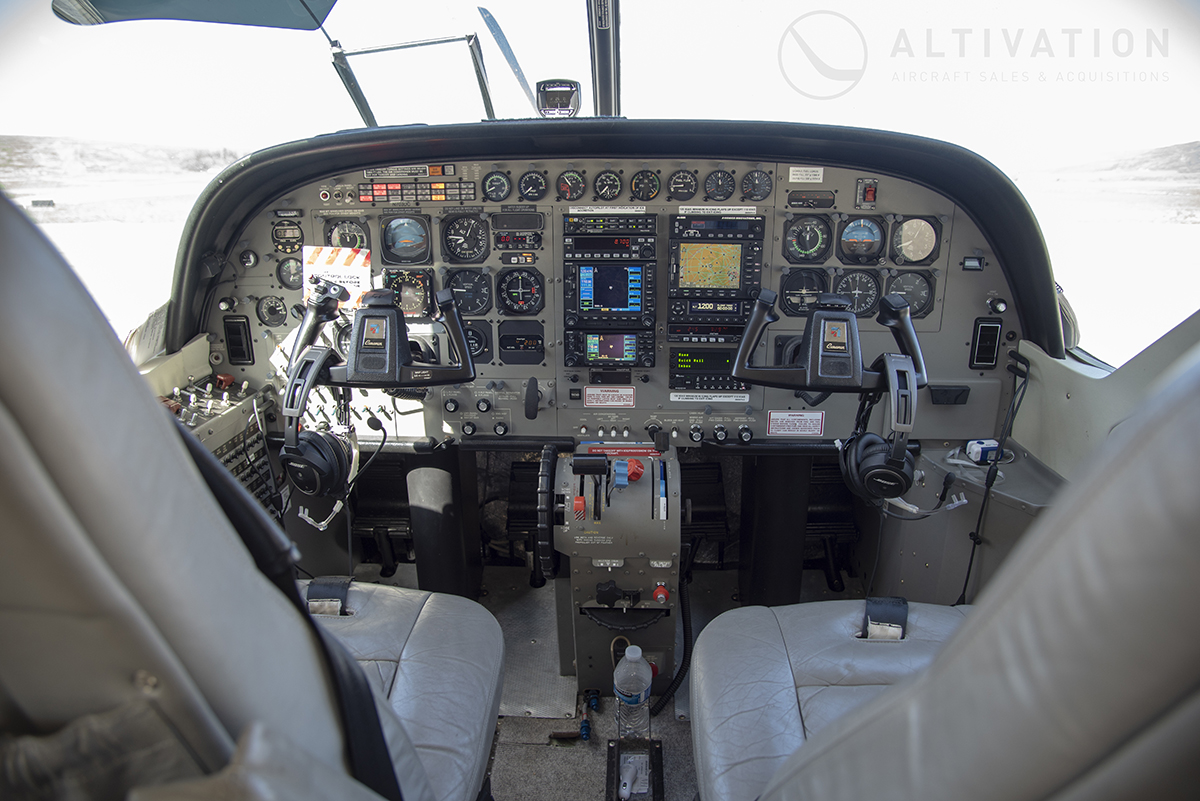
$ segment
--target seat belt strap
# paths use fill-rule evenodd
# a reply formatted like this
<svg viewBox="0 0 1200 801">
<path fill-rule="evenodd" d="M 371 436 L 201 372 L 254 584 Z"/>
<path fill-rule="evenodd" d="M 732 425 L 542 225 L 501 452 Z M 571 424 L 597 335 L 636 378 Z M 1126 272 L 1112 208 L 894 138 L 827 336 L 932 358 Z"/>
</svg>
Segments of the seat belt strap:
<svg viewBox="0 0 1200 801">
<path fill-rule="evenodd" d="M 863 623 L 859 638 L 873 640 L 902 640 L 907 634 L 908 601 L 902 597 L 870 597 L 866 599 Z"/>
<path fill-rule="evenodd" d="M 319 615 L 345 616 L 350 614 L 348 607 L 348 591 L 353 578 L 349 576 L 322 576 L 311 580 L 306 591 L 307 608 L 310 614 Z"/>
<path fill-rule="evenodd" d="M 370 686 L 362 669 L 341 643 L 321 627 L 311 615 L 296 586 L 294 565 L 298 552 L 275 521 L 200 441 L 178 423 L 177 429 L 208 488 L 252 556 L 258 568 L 295 606 L 309 625 L 320 648 L 333 685 L 340 715 L 347 761 L 352 777 L 388 801 L 404 801 Z"/>
</svg>

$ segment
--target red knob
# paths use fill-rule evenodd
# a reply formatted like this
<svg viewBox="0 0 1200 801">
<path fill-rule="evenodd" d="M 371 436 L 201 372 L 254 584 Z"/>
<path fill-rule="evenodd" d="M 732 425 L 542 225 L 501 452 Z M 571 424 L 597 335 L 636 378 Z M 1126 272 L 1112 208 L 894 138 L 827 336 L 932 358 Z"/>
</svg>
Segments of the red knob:
<svg viewBox="0 0 1200 801">
<path fill-rule="evenodd" d="M 653 597 L 657 602 L 665 604 L 669 598 L 669 592 L 666 586 L 662 585 L 658 585 L 653 592 Z"/>
</svg>

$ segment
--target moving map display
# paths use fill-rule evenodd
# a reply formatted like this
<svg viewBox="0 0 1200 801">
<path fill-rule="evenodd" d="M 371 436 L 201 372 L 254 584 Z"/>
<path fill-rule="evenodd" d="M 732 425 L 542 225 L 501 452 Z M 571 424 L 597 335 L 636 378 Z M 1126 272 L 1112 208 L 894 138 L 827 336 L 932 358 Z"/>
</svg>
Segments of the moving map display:
<svg viewBox="0 0 1200 801">
<path fill-rule="evenodd" d="M 742 263 L 742 245 L 733 243 L 681 242 L 679 246 L 679 272 L 678 287 L 682 289 L 735 289 L 739 287 Z"/>
</svg>

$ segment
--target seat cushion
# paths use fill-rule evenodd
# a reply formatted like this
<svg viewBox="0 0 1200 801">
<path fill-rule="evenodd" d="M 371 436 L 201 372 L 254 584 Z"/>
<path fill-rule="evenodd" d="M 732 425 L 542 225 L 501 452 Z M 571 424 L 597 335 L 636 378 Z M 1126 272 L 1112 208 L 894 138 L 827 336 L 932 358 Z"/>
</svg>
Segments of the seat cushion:
<svg viewBox="0 0 1200 801">
<path fill-rule="evenodd" d="M 416 749 L 437 801 L 473 801 L 482 785 L 497 719 L 503 675 L 503 641 L 500 627 L 492 615 L 476 602 L 456 596 L 380 585 L 354 583 L 349 590 L 347 606 L 350 615 L 315 615 L 320 624 L 336 636 L 364 668 L 373 690 L 390 705 Z M 302 595 L 308 582 L 301 582 Z"/>
<path fill-rule="evenodd" d="M 911 603 L 905 640 L 864 640 L 857 637 L 863 623 L 864 603 L 861 599 L 801 604 L 781 607 L 748 607 L 727 611 L 705 627 L 696 644 L 691 671 L 692 732 L 698 784 L 703 801 L 755 799 L 781 764 L 811 735 L 850 710 L 878 695 L 887 687 L 925 668 L 970 608 Z"/>
</svg>

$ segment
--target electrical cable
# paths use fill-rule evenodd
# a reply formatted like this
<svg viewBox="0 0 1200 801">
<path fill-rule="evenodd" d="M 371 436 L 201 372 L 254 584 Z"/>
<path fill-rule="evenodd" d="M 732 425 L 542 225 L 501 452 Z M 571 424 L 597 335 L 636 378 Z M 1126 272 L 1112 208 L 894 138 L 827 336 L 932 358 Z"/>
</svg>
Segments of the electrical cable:
<svg viewBox="0 0 1200 801">
<path fill-rule="evenodd" d="M 663 711 L 685 679 L 689 669 L 693 642 L 690 608 L 690 593 L 689 588 L 692 566 L 699 543 L 699 537 L 693 537 L 690 542 L 686 565 L 681 569 L 679 590 L 683 632 L 683 651 L 678 669 L 670 684 L 650 710 L 651 717 L 655 717 Z"/>
<path fill-rule="evenodd" d="M 882 549 L 883 529 L 883 520 L 881 514 L 878 533 L 876 554 L 870 577 L 865 589 L 865 593 L 866 597 L 871 597 L 871 593 L 876 575 L 879 562 L 880 553 Z M 879 511 L 883 512 L 882 504 Z"/>
<path fill-rule="evenodd" d="M 1014 390 L 998 442 L 998 446 L 988 469 L 978 516 L 975 528 L 970 534 L 972 545 L 962 591 L 953 606 L 966 604 L 966 596 L 977 548 L 982 542 L 981 532 L 983 528 L 985 514 L 989 503 L 992 488 L 999 472 L 998 466 L 1004 456 L 1006 443 L 1026 393 L 1029 382 L 1029 372 L 1024 372 L 1020 386 L 1016 385 L 1016 374 L 1014 371 Z"/>
</svg>

